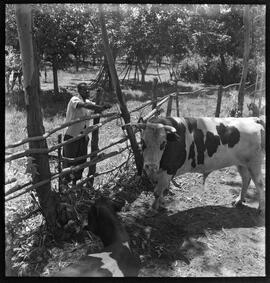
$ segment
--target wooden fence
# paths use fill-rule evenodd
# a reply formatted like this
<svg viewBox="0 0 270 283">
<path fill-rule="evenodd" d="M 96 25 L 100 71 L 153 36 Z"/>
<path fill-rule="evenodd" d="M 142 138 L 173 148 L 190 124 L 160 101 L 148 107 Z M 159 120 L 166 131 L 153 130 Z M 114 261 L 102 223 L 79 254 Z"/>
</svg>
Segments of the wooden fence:
<svg viewBox="0 0 270 283">
<path fill-rule="evenodd" d="M 113 157 L 122 153 L 127 150 L 131 150 L 128 144 L 124 147 L 105 154 L 103 151 L 112 147 L 118 144 L 122 144 L 128 141 L 127 136 L 111 143 L 100 149 L 95 145 L 92 149 L 92 153 L 76 158 L 65 158 L 61 156 L 61 149 L 63 146 L 91 133 L 93 139 L 93 133 L 106 124 L 115 120 L 121 118 L 121 114 L 116 112 L 101 114 L 93 114 L 89 116 L 81 118 L 75 120 L 61 125 L 52 130 L 45 133 L 41 136 L 27 138 L 12 144 L 7 145 L 5 148 L 5 163 L 25 157 L 30 156 L 33 154 L 48 154 L 56 150 L 57 155 L 49 155 L 50 158 L 58 159 L 58 172 L 51 174 L 50 179 L 44 180 L 35 184 L 31 182 L 25 183 L 27 184 L 16 185 L 5 192 L 5 201 L 8 201 L 18 197 L 56 179 L 61 180 L 62 177 L 66 175 L 86 167 L 93 168 L 86 178 L 79 181 L 76 185 L 81 185 L 96 177 L 113 171 L 123 166 L 127 161 L 124 162 L 112 169 L 102 172 L 96 173 L 96 164 L 102 161 Z M 152 98 L 151 100 L 136 108 L 129 111 L 131 113 L 139 111 L 148 106 L 152 105 L 152 111 L 140 119 L 146 121 L 151 117 L 159 115 L 162 111 L 161 106 L 168 102 L 167 105 L 166 116 L 171 116 L 173 101 L 176 105 L 176 113 L 178 117 L 180 116 L 178 96 L 181 95 L 192 95 L 207 91 L 218 91 L 217 103 L 215 117 L 219 116 L 223 91 L 224 92 L 229 89 L 240 85 L 238 84 L 232 84 L 225 87 L 219 86 L 204 88 L 191 92 L 179 92 L 177 91 L 166 96 L 158 99 L 156 94 L 157 80 L 154 79 L 152 91 Z M 15 148 L 33 141 L 38 141 L 46 139 L 55 133 L 69 126 L 85 120 L 96 120 L 93 125 L 88 127 L 85 133 L 79 135 L 66 141 L 62 142 L 62 138 L 58 134 L 58 144 L 45 149 L 28 149 L 12 153 L 7 150 Z M 79 165 L 69 167 L 62 169 L 61 165 L 64 160 L 75 161 L 91 158 L 89 159 L 91 160 Z M 16 181 L 16 177 L 5 182 L 6 185 Z M 103 121 L 99 120 L 103 117 Z M 247 87 L 251 88 L 252 86 Z"/>
</svg>

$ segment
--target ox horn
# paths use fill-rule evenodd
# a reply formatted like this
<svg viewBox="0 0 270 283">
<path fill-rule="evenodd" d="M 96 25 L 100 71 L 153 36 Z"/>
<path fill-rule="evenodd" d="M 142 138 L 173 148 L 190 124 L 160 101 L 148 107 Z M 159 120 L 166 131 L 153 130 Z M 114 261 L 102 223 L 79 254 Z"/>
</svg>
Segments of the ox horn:
<svg viewBox="0 0 270 283">
<path fill-rule="evenodd" d="M 166 132 L 168 132 L 175 133 L 176 131 L 177 130 L 173 127 L 168 125 L 165 125 L 161 123 L 153 123 L 149 122 L 148 124 L 147 122 L 147 126 L 149 126 L 155 128 L 164 128 Z"/>
<path fill-rule="evenodd" d="M 122 126 L 124 128 L 128 126 L 135 126 L 144 130 L 146 126 L 146 124 L 142 123 L 129 123 Z"/>
<path fill-rule="evenodd" d="M 175 133 L 176 131 L 177 130 L 173 127 L 168 125 L 164 125 L 164 128 L 166 131 L 167 132 Z"/>
</svg>

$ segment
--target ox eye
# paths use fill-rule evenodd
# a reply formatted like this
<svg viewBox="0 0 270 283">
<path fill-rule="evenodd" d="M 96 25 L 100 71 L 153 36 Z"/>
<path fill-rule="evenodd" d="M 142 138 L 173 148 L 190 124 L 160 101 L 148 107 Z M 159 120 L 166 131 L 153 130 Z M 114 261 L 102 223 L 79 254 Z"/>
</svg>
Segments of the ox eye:
<svg viewBox="0 0 270 283">
<path fill-rule="evenodd" d="M 141 139 L 142 146 L 142 150 L 145 150 L 146 149 L 146 145 L 143 139 Z"/>
<path fill-rule="evenodd" d="M 166 145 L 166 141 L 162 142 L 162 144 L 160 146 L 160 150 L 164 150 L 164 149 Z"/>
</svg>

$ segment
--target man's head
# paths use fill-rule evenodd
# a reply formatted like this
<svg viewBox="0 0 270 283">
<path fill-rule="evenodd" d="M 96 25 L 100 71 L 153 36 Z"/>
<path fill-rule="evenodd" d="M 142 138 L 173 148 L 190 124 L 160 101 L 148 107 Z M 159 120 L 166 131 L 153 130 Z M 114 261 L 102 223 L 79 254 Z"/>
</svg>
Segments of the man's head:
<svg viewBox="0 0 270 283">
<path fill-rule="evenodd" d="M 79 83 L 77 86 L 78 91 L 80 95 L 81 95 L 83 99 L 86 99 L 89 95 L 89 91 L 86 83 Z"/>
</svg>

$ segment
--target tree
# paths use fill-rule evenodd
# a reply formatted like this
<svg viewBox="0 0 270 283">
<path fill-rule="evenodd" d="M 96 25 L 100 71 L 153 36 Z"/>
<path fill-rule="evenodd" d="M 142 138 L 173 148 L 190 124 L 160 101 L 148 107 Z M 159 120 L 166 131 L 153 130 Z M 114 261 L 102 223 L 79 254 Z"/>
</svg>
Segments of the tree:
<svg viewBox="0 0 270 283">
<path fill-rule="evenodd" d="M 39 97 L 40 97 L 39 78 L 39 74 L 37 62 L 37 57 L 32 36 L 32 24 L 31 9 L 29 4 L 16 4 L 15 7 L 16 19 L 18 31 L 20 46 L 23 67 L 24 81 L 25 100 L 27 116 L 27 127 L 28 137 L 41 136 L 45 133 L 42 120 L 42 116 Z M 48 224 L 53 230 L 55 226 L 56 212 L 56 201 L 55 194 L 51 189 L 50 183 L 42 186 L 36 190 L 42 211 Z M 34 184 L 50 178 L 50 172 L 48 155 L 42 154 L 33 154 L 30 159 L 35 170 L 32 170 L 32 178 Z M 29 148 L 41 148 L 48 149 L 46 140 L 29 142 Z"/>
<path fill-rule="evenodd" d="M 128 56 L 134 60 L 140 71 L 141 75 L 141 82 L 144 83 L 145 81 L 145 75 L 148 67 L 150 63 L 155 57 L 158 53 L 159 43 L 156 36 L 156 32 L 158 25 L 157 20 L 158 20 L 156 12 L 151 4 L 147 5 L 139 5 L 131 6 L 130 10 L 125 11 L 127 14 L 123 23 L 125 31 L 124 36 L 124 47 Z"/>
<path fill-rule="evenodd" d="M 250 48 L 250 14 L 249 9 L 250 11 L 250 6 L 245 4 L 243 17 L 244 27 L 244 43 L 243 62 L 243 67 L 238 96 L 238 116 L 242 117 L 244 98 L 244 92 L 246 80 L 248 69 L 248 64 Z"/>
<path fill-rule="evenodd" d="M 194 8 L 190 12 L 189 30 L 191 31 L 191 47 L 192 53 L 197 52 L 202 56 L 206 56 L 206 58 L 211 58 L 218 55 L 220 59 L 220 79 L 222 84 L 226 85 L 228 81 L 228 65 L 227 67 L 225 56 L 229 55 L 238 57 L 241 53 L 240 48 L 242 40 L 242 34 L 241 30 L 242 26 L 242 20 L 240 16 L 238 7 L 225 5 L 194 5 Z"/>
<path fill-rule="evenodd" d="M 35 8 L 34 25 L 34 31 L 36 39 L 38 52 L 40 57 L 52 63 L 53 76 L 54 86 L 54 93 L 55 95 L 59 94 L 58 81 L 57 71 L 66 67 L 70 65 L 72 61 L 69 55 L 70 53 L 71 45 L 67 39 L 68 39 L 65 28 L 63 28 L 63 22 L 67 17 L 66 10 L 58 4 L 51 5 L 45 4 L 39 6 Z"/>
</svg>

